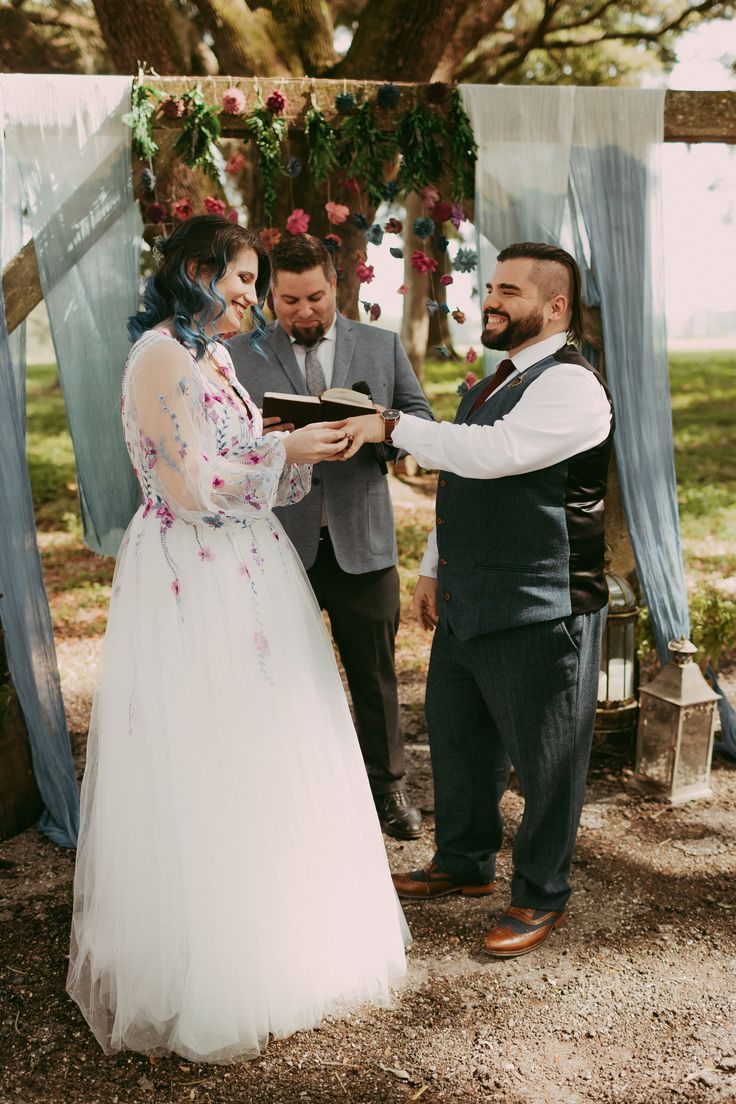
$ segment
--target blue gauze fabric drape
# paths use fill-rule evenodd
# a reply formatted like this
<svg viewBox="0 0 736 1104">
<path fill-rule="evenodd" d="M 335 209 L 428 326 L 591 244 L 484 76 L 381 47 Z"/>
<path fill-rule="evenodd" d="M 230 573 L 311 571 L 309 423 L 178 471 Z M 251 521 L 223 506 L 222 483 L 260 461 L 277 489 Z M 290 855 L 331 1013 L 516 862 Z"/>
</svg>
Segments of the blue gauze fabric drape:
<svg viewBox="0 0 736 1104">
<path fill-rule="evenodd" d="M 121 373 L 129 349 L 126 318 L 137 309 L 142 226 L 132 187 L 130 130 L 121 120 L 130 105 L 131 77 L 45 76 L 12 75 L 4 79 L 9 155 L 17 161 L 28 211 L 74 450 L 85 542 L 92 550 L 113 556 L 141 499 L 124 444 L 119 411 Z"/>
<path fill-rule="evenodd" d="M 24 394 L 13 366 L 5 316 L 4 301 L 0 295 L 0 481 L 0 615 L 6 638 L 8 664 L 28 731 L 35 777 L 45 806 L 39 826 L 56 844 L 74 847 L 79 825 L 79 798 L 59 682 L 51 623 L 36 538 L 32 498 L 26 459 L 23 406 L 19 395 Z M 5 185 L 8 180 L 5 167 L 3 82 L 0 78 L 0 212 L 5 211 Z M 4 230 L 5 221 L 0 214 L 0 230 Z"/>
<path fill-rule="evenodd" d="M 601 305 L 607 378 L 617 407 L 616 454 L 624 504 L 641 586 L 651 613 L 660 660 L 668 661 L 667 641 L 690 630 L 680 541 L 667 363 L 660 201 L 659 153 L 663 136 L 664 90 L 499 87 L 462 85 L 461 90 L 479 148 L 476 176 L 476 219 L 483 286 L 499 249 L 517 240 L 539 240 L 562 244 L 573 251 L 582 268 L 587 303 Z M 736 713 L 721 696 L 722 749 L 736 755 Z"/>
</svg>

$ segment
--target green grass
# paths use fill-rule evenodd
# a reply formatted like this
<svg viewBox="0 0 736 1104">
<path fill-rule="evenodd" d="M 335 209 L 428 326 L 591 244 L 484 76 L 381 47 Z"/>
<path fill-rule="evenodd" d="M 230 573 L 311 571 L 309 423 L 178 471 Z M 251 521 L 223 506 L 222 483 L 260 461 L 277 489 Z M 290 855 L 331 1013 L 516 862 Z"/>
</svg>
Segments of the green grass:
<svg viewBox="0 0 736 1104">
<path fill-rule="evenodd" d="M 27 382 L 27 455 L 38 528 L 42 530 L 69 530 L 79 523 L 79 510 L 76 483 L 76 469 L 65 409 L 55 366 L 46 365 L 29 367 Z"/>
</svg>

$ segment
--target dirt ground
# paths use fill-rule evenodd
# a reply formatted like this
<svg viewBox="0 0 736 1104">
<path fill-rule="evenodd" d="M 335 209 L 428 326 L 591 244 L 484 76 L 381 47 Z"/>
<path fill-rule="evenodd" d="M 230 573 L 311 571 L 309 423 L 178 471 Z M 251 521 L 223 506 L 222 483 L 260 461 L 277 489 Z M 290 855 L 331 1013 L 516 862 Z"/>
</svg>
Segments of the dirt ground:
<svg viewBox="0 0 736 1104">
<path fill-rule="evenodd" d="M 191 1101 L 216 1104 L 443 1104 L 456 1101 L 537 1104 L 708 1102 L 736 1101 L 736 764 L 715 760 L 712 798 L 673 808 L 643 796 L 629 773 L 604 762 L 593 769 L 579 836 L 568 922 L 539 951 L 517 960 L 493 961 L 478 954 L 479 939 L 508 901 L 513 836 L 523 803 L 512 787 L 506 795 L 507 841 L 500 856 L 498 893 L 484 900 L 449 898 L 405 907 L 413 938 L 407 979 L 389 1011 L 366 1009 L 343 1020 L 326 1020 L 320 1029 L 272 1043 L 262 1059 L 230 1066 L 196 1065 L 173 1056 L 153 1061 L 134 1053 L 106 1059 L 64 990 L 74 854 L 55 847 L 32 829 L 0 845 L 0 1104 L 138 1104 Z M 432 855 L 432 773 L 421 709 L 427 646 L 407 622 L 399 638 L 405 657 L 400 675 L 412 794 L 426 815 L 422 839 L 408 844 L 386 839 L 391 867 L 397 871 L 423 864 Z M 76 755 L 81 768 L 99 635 L 59 637 L 59 662 Z M 725 687 L 736 697 L 736 658 L 733 654 L 723 673 Z"/>
</svg>

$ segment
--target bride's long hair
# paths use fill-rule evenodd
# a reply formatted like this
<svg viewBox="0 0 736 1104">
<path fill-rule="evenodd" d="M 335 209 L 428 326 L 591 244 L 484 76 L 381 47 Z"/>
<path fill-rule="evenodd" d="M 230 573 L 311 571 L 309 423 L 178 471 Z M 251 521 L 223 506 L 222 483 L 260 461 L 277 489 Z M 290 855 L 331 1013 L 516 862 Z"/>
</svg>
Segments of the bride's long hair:
<svg viewBox="0 0 736 1104">
<path fill-rule="evenodd" d="M 258 262 L 256 289 L 258 304 L 250 307 L 254 325 L 250 341 L 256 348 L 265 331 L 266 321 L 260 307 L 267 293 L 270 275 L 270 264 L 264 247 L 255 233 L 218 215 L 203 215 L 194 217 L 180 224 L 170 237 L 157 241 L 158 263 L 143 292 L 143 308 L 128 319 L 128 335 L 133 342 L 145 332 L 167 319 L 172 319 L 175 337 L 195 352 L 199 360 L 213 342 L 207 331 L 222 315 L 227 307 L 225 301 L 217 290 L 217 284 L 231 263 L 244 248 L 256 252 Z M 193 278 L 189 274 L 193 261 L 195 266 Z"/>
</svg>

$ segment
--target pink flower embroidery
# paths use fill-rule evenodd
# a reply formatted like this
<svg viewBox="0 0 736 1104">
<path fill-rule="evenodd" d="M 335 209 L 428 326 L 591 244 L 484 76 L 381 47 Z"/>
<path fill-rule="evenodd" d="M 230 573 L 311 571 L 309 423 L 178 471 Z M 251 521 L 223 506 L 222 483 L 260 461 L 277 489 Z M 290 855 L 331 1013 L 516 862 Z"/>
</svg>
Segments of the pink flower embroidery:
<svg viewBox="0 0 736 1104">
<path fill-rule="evenodd" d="M 370 283 L 374 278 L 374 266 L 361 262 L 356 266 L 355 273 L 361 284 L 366 283 Z"/>
<path fill-rule="evenodd" d="M 171 584 L 171 590 L 174 595 L 178 600 L 180 593 L 180 589 L 179 580 L 175 578 Z"/>
<path fill-rule="evenodd" d="M 302 208 L 295 208 L 286 220 L 286 228 L 290 233 L 295 235 L 308 232 L 310 217 Z"/>
<path fill-rule="evenodd" d="M 246 578 L 250 578 L 250 574 L 247 564 L 243 563 L 239 565 L 238 571 L 240 575 Z"/>
<path fill-rule="evenodd" d="M 198 550 L 198 558 L 203 562 L 211 562 L 215 559 L 214 555 L 209 547 L 203 546 Z"/>
<path fill-rule="evenodd" d="M 413 269 L 420 274 L 433 273 L 437 270 L 437 262 L 435 259 L 428 257 L 425 253 L 420 250 L 415 250 L 412 255 L 411 262 Z"/>
<path fill-rule="evenodd" d="M 268 655 L 270 650 L 267 640 L 263 632 L 259 630 L 255 632 L 253 638 L 255 647 L 258 653 L 263 656 Z"/>
<path fill-rule="evenodd" d="M 224 216 L 227 210 L 226 204 L 221 199 L 209 196 L 206 196 L 204 200 L 204 207 L 208 213 L 217 215 Z"/>
<path fill-rule="evenodd" d="M 224 169 L 225 172 L 232 175 L 239 173 L 245 167 L 246 161 L 244 154 L 240 151 L 234 151 L 229 157 Z"/>
<path fill-rule="evenodd" d="M 148 497 L 145 503 L 142 515 L 144 519 L 149 514 L 153 507 L 154 503 L 152 498 Z"/>
<path fill-rule="evenodd" d="M 223 113 L 233 115 L 240 115 L 245 111 L 246 103 L 246 98 L 242 90 L 234 86 L 230 86 L 223 94 L 222 101 L 222 109 Z"/>
<path fill-rule="evenodd" d="M 327 202 L 325 205 L 325 210 L 327 214 L 328 220 L 332 225 L 339 225 L 345 222 L 350 217 L 350 209 L 345 205 L 333 202 Z"/>
<path fill-rule="evenodd" d="M 212 479 L 212 486 L 214 489 L 218 489 L 224 485 L 224 481 L 220 476 L 215 475 Z"/>
</svg>

